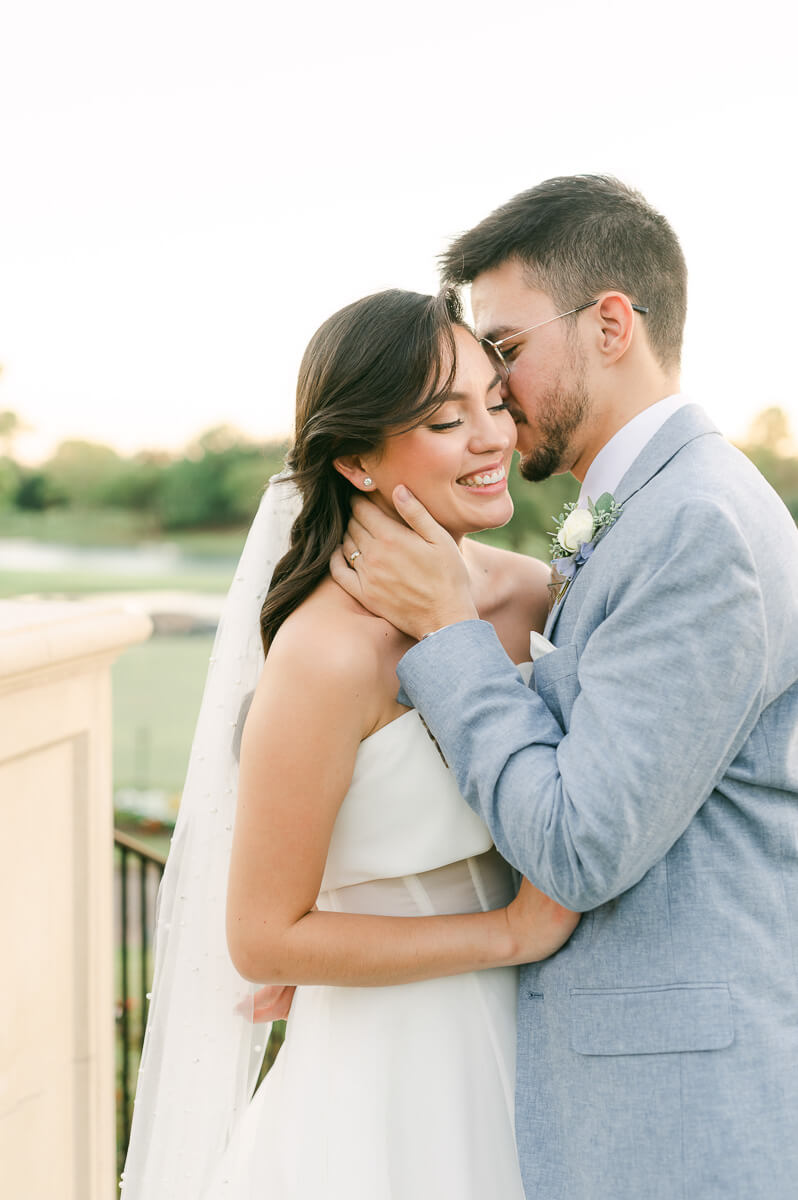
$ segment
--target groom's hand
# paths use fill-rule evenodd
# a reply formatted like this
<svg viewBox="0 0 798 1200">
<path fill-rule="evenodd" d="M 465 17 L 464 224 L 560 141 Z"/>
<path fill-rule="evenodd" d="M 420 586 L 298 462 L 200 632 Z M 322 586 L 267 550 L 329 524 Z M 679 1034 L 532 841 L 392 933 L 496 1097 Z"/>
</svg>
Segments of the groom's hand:
<svg viewBox="0 0 798 1200">
<path fill-rule="evenodd" d="M 371 501 L 359 495 L 353 502 L 351 518 L 341 547 L 337 547 L 330 564 L 331 574 L 340 586 L 367 608 L 417 640 L 447 625 L 478 617 L 471 593 L 468 572 L 456 543 L 407 489 L 401 484 L 394 490 L 393 499 L 400 521 L 388 516 Z"/>
<path fill-rule="evenodd" d="M 289 985 L 266 985 L 253 994 L 251 1011 L 247 1005 L 238 1007 L 243 1016 L 248 1015 L 254 1024 L 266 1023 L 288 1018 L 293 1000 L 296 987 Z"/>
</svg>

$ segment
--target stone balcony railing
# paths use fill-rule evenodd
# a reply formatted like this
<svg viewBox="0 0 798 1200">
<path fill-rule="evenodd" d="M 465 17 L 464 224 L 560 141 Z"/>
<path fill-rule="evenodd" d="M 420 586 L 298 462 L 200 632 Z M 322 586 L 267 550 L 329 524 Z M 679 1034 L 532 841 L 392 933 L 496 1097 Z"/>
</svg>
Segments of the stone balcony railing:
<svg viewBox="0 0 798 1200">
<path fill-rule="evenodd" d="M 111 663 L 126 647 L 149 636 L 149 618 L 103 604 L 34 604 L 0 603 L 0 812 L 3 849 L 0 900 L 0 1196 L 38 1200 L 108 1200 L 116 1191 L 112 915 Z"/>
</svg>

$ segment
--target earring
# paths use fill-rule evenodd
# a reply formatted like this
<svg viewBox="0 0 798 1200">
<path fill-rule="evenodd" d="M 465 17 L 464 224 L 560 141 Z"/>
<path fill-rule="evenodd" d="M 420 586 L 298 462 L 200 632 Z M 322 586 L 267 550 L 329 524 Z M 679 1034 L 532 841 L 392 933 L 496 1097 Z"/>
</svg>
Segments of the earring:
<svg viewBox="0 0 798 1200">
<path fill-rule="evenodd" d="M 373 481 L 371 477 L 366 476 L 363 481 L 364 487 L 370 487 L 373 485 Z"/>
</svg>

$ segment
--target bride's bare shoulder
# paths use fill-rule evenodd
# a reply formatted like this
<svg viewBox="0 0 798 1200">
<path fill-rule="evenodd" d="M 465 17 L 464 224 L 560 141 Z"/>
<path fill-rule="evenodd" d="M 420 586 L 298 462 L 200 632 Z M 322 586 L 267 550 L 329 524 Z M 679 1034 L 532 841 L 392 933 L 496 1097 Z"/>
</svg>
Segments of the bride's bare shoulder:
<svg viewBox="0 0 798 1200">
<path fill-rule="evenodd" d="M 394 703 L 374 627 L 374 618 L 362 619 L 344 592 L 345 604 L 324 585 L 320 586 L 285 619 L 274 635 L 246 717 L 241 744 L 242 761 L 253 761 L 252 755 L 262 755 L 270 747 L 284 747 L 306 742 L 309 746 L 324 745 L 333 731 L 338 749 L 354 753 L 359 742 L 383 722 L 386 703 Z"/>
<path fill-rule="evenodd" d="M 339 588 L 332 579 L 326 579 L 282 623 L 271 644 L 268 659 L 271 668 L 294 669 L 305 667 L 321 673 L 327 678 L 341 676 L 346 678 L 348 685 L 377 692 L 384 683 L 387 665 L 394 665 L 402 635 L 387 622 L 371 614 Z"/>
</svg>

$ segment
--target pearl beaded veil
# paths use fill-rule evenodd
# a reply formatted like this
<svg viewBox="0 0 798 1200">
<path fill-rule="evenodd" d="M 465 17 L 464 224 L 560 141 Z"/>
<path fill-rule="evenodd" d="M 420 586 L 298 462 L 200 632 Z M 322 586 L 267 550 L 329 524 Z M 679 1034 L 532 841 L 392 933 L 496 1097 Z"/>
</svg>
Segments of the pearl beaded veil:
<svg viewBox="0 0 798 1200">
<path fill-rule="evenodd" d="M 288 473 L 272 477 L 251 527 L 224 606 L 211 658 L 174 835 L 158 897 L 153 988 L 135 1103 L 129 1150 L 121 1185 L 122 1200 L 202 1200 L 208 1179 L 252 1093 L 262 1063 L 269 1027 L 252 1023 L 252 998 L 257 987 L 241 978 L 230 961 L 225 937 L 225 904 L 238 776 L 237 757 L 241 726 L 264 662 L 259 625 L 260 611 L 276 564 L 288 548 L 290 529 L 301 507 L 300 496 Z"/>
</svg>

